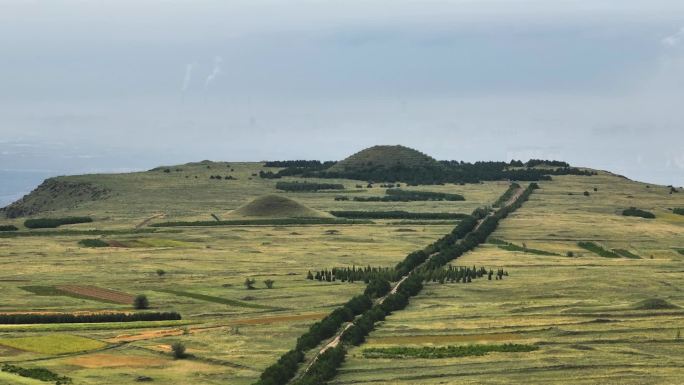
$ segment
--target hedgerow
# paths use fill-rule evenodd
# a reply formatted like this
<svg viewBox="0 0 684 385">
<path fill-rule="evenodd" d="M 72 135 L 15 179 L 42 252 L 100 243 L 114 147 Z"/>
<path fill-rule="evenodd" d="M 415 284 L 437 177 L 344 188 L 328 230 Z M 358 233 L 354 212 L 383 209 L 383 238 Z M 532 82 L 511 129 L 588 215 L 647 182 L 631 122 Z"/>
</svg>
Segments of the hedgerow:
<svg viewBox="0 0 684 385">
<path fill-rule="evenodd" d="M 74 224 L 83 223 L 89 223 L 94 221 L 91 217 L 65 217 L 63 218 L 42 218 L 28 219 L 24 222 L 24 226 L 31 229 L 44 228 L 56 228 L 62 225 Z"/>
<path fill-rule="evenodd" d="M 100 239 L 83 239 L 78 242 L 79 245 L 85 247 L 90 247 L 94 248 L 103 247 L 109 247 L 109 243 L 106 242 Z"/>
<path fill-rule="evenodd" d="M 0 232 L 6 232 L 13 231 L 17 231 L 18 229 L 16 226 L 12 225 L 0 225 Z"/>
<path fill-rule="evenodd" d="M 46 382 L 50 382 L 54 381 L 56 385 L 64 385 L 72 383 L 72 379 L 65 376 L 61 376 L 45 368 L 25 368 L 9 364 L 3 364 L 1 371 L 18 375 L 22 377 L 31 378 Z"/>
<path fill-rule="evenodd" d="M 335 218 L 276 218 L 274 219 L 255 219 L 237 220 L 205 221 L 177 221 L 156 223 L 149 226 L 154 227 L 170 227 L 193 226 L 234 226 L 257 225 L 296 225 L 341 224 L 369 224 L 373 222 L 366 220 L 355 220 Z"/>
<path fill-rule="evenodd" d="M 429 219 L 437 219 L 441 220 L 456 219 L 462 219 L 468 216 L 468 214 L 460 213 L 444 213 L 418 212 L 396 211 L 331 211 L 330 213 L 336 217 L 354 219 Z"/>
<path fill-rule="evenodd" d="M 354 320 L 353 324 L 340 336 L 343 341 L 356 344 L 360 344 L 372 329 L 376 322 L 392 312 L 405 308 L 409 302 L 409 298 L 419 293 L 422 289 L 427 272 L 439 269 L 450 261 L 481 244 L 495 229 L 499 221 L 518 208 L 538 186 L 532 182 L 515 202 L 483 218 L 484 212 L 476 210 L 472 215 L 460 222 L 452 232 L 424 249 L 411 253 L 394 268 L 402 275 L 407 277 L 396 287 L 396 292 L 384 296 L 375 307 L 369 295 L 383 295 L 387 287 L 384 282 L 372 281 L 366 294 L 352 298 L 345 306 L 336 309 L 327 317 L 311 326 L 308 332 L 298 338 L 295 350 L 302 354 L 299 360 L 287 360 L 283 363 L 283 358 L 263 372 L 261 378 L 256 384 L 261 385 L 282 385 L 288 383 L 297 371 L 298 364 L 303 358 L 304 352 L 318 345 L 326 339 L 334 336 L 343 323 Z M 341 343 L 337 347 L 328 349 L 320 355 L 309 369 L 294 383 L 298 385 L 319 385 L 332 378 L 343 361 L 346 351 Z M 478 218 L 482 219 L 478 226 Z"/>
<path fill-rule="evenodd" d="M 62 323 L 88 323 L 121 322 L 150 321 L 175 320 L 181 320 L 181 315 L 176 312 L 140 312 L 136 313 L 101 313 L 81 314 L 67 313 L 45 314 L 26 313 L 26 314 L 15 313 L 9 314 L 0 314 L 0 324 L 39 324 Z"/>
<path fill-rule="evenodd" d="M 344 190 L 344 184 L 321 183 L 303 182 L 276 182 L 276 189 L 284 191 L 307 191 L 330 190 Z"/>
<path fill-rule="evenodd" d="M 474 356 L 482 356 L 492 352 L 530 352 L 540 349 L 535 345 L 528 345 L 507 343 L 499 345 L 491 344 L 482 344 L 462 346 L 422 347 L 400 347 L 378 348 L 368 348 L 363 350 L 363 356 L 366 358 L 384 358 L 388 359 L 405 358 L 437 359 L 442 358 Z"/>
</svg>

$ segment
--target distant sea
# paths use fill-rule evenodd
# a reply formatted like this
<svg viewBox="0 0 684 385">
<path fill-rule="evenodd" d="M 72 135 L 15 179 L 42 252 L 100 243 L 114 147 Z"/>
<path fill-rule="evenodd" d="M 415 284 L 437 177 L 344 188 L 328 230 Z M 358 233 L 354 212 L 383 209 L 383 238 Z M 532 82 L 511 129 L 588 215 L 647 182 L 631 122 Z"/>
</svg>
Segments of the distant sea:
<svg viewBox="0 0 684 385">
<path fill-rule="evenodd" d="M 45 179 L 54 176 L 59 175 L 59 173 L 39 171 L 14 171 L 0 170 L 0 207 L 3 207 L 19 199 L 23 196 L 31 191 L 36 187 Z"/>
</svg>

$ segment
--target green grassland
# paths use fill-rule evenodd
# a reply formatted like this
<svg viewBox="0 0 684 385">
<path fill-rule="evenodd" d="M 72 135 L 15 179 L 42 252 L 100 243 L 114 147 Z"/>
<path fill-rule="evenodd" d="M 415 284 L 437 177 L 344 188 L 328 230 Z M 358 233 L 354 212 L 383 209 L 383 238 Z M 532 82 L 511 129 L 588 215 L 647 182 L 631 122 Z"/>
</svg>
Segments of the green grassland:
<svg viewBox="0 0 684 385">
<path fill-rule="evenodd" d="M 493 237 L 509 242 L 556 253 L 557 257 L 504 249 L 488 243 L 458 260 L 464 265 L 504 266 L 511 275 L 502 281 L 477 281 L 469 285 L 430 285 L 413 300 L 406 310 L 393 314 L 372 333 L 367 343 L 352 349 L 333 384 L 501 384 L 518 383 L 551 384 L 679 384 L 684 373 L 684 340 L 676 338 L 684 323 L 684 296 L 679 282 L 684 278 L 683 257 L 672 249 L 684 244 L 684 221 L 667 211 L 684 200 L 681 194 L 669 194 L 669 189 L 630 181 L 604 173 L 592 177 L 560 176 L 543 183 L 524 206 L 502 222 Z M 486 356 L 411 360 L 367 359 L 363 352 L 367 348 L 438 347 L 474 344 L 534 344 L 540 348 L 532 352 L 491 353 Z M 590 241 L 611 249 L 629 250 L 643 259 L 605 258 L 576 246 L 581 241 Z M 621 216 L 621 209 L 638 206 L 656 213 L 656 220 Z M 595 188 L 588 198 L 580 193 Z M 566 256 L 572 250 L 574 257 Z"/>
<path fill-rule="evenodd" d="M 272 194 L 290 198 L 318 212 L 364 210 L 451 213 L 468 213 L 480 206 L 489 205 L 508 188 L 505 182 L 463 185 L 415 186 L 410 189 L 462 194 L 467 201 L 375 202 L 334 201 L 335 192 L 280 192 L 275 189 L 276 181 L 252 176 L 265 168 L 259 163 L 213 163 L 204 162 L 137 173 L 60 177 L 67 181 L 95 184 L 109 191 L 106 199 L 73 202 L 47 201 L 39 217 L 91 216 L 95 222 L 62 226 L 56 230 L 25 230 L 22 219 L 1 220 L 21 228 L 17 235 L 0 238 L 0 289 L 4 294 L 0 312 L 133 311 L 130 306 L 47 290 L 38 295 L 21 287 L 49 288 L 64 285 L 93 285 L 134 295 L 146 293 L 153 311 L 178 311 L 184 320 L 104 324 L 0 325 L 0 341 L 68 335 L 107 345 L 99 349 L 64 353 L 39 351 L 0 344 L 0 361 L 26 367 L 42 367 L 73 379 L 75 384 L 136 384 L 138 375 L 150 376 L 156 383 L 179 384 L 250 384 L 257 379 L 261 371 L 291 347 L 308 326 L 365 289 L 363 283 L 322 282 L 306 280 L 307 270 L 340 266 L 393 266 L 410 252 L 423 247 L 449 232 L 458 221 L 416 221 L 376 220 L 370 223 L 311 225 L 271 225 L 156 228 L 150 233 L 150 225 L 167 221 L 213 221 L 212 213 L 224 221 L 235 217 L 231 211 L 261 196 Z M 345 184 L 348 194 L 383 196 L 386 188 L 354 188 L 364 181 L 310 179 L 306 181 Z M 168 352 L 168 345 L 182 340 L 192 357 L 186 360 L 174 360 Z M 112 247 L 84 247 L 78 242 L 86 238 L 107 241 Z M 247 290 L 243 284 L 246 278 L 256 279 L 255 290 Z M 208 179 L 212 175 L 231 175 L 238 180 Z M 139 366 L 135 362 L 154 359 L 154 364 Z M 267 289 L 264 280 L 275 280 L 274 289 Z M 282 178 L 293 182 L 304 178 Z"/>
<path fill-rule="evenodd" d="M 252 176 L 265 168 L 259 163 L 203 162 L 129 174 L 108 174 L 60 177 L 66 181 L 93 184 L 108 192 L 105 200 L 39 200 L 45 211 L 35 217 L 91 216 L 95 222 L 62 226 L 56 230 L 27 230 L 19 218 L 0 221 L 20 228 L 16 234 L 0 238 L 0 288 L 3 294 L 0 312 L 132 311 L 132 306 L 44 291 L 47 295 L 34 294 L 21 287 L 48 288 L 63 285 L 92 285 L 135 295 L 147 294 L 152 311 L 179 311 L 184 320 L 117 324 L 0 325 L 0 363 L 45 368 L 73 379 L 75 384 L 137 384 L 136 377 L 143 375 L 165 384 L 251 384 L 313 323 L 364 289 L 363 283 L 319 282 L 305 279 L 308 270 L 346 266 L 391 266 L 452 230 L 457 221 L 373 219 L 373 223 L 233 226 L 150 228 L 152 224 L 170 221 L 211 221 L 235 218 L 233 211 L 268 193 L 290 198 L 319 213 L 334 211 L 403 211 L 421 213 L 469 213 L 476 208 L 493 204 L 509 185 L 504 182 L 434 186 L 411 186 L 411 190 L 462 194 L 466 201 L 371 202 L 335 201 L 336 192 L 277 192 L 274 180 Z M 683 278 L 684 218 L 667 209 L 684 206 L 684 194 L 669 194 L 669 188 L 639 183 L 606 173 L 593 176 L 557 176 L 543 183 L 520 209 L 502 221 L 492 237 L 521 247 L 503 248 L 487 243 L 453 263 L 505 269 L 510 275 L 503 280 L 478 279 L 469 284 L 429 284 L 410 304 L 380 323 L 367 342 L 351 350 L 334 384 L 465 384 L 552 383 L 678 384 L 684 372 L 684 342 L 676 338 L 684 320 Z M 364 349 L 441 348 L 482 344 L 499 346 L 508 343 L 539 347 L 532 351 L 491 351 L 484 355 L 467 355 L 458 357 L 395 359 L 364 357 Z M 278 180 L 344 184 L 349 196 L 384 196 L 386 188 L 355 188 L 366 181 L 286 177 Z M 608 250 L 621 250 L 620 258 L 604 258 L 578 246 L 578 242 L 593 242 Z M 174 361 L 167 349 L 175 341 L 183 341 L 191 358 Z M 656 214 L 655 219 L 622 216 L 622 209 L 638 207 Z M 101 239 L 116 247 L 82 247 L 78 242 L 86 238 Z M 36 383 L 0 372 L 0 383 Z M 256 280 L 254 291 L 242 285 L 247 277 Z M 47 338 L 51 340 L 40 351 L 34 342 Z M 236 180 L 210 179 L 211 175 L 233 176 Z M 274 289 L 267 289 L 264 280 L 275 280 Z M 68 350 L 49 350 L 56 344 Z"/>
</svg>

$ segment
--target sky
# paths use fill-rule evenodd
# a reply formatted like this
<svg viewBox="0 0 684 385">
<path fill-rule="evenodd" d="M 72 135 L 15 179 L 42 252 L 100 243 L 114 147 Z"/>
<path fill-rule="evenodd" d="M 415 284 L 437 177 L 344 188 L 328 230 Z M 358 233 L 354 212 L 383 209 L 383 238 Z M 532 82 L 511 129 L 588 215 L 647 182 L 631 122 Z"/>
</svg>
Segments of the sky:
<svg viewBox="0 0 684 385">
<path fill-rule="evenodd" d="M 684 185 L 684 2 L 672 0 L 556 0 L 316 0 L 181 1 L 123 0 L 0 0 L 0 172 L 21 177 L 96 172 L 119 172 L 201 160 L 252 161 L 280 159 L 338 160 L 374 144 L 404 144 L 441 159 L 473 161 L 548 158 L 565 160 L 574 165 L 605 169 L 650 183 Z"/>
</svg>

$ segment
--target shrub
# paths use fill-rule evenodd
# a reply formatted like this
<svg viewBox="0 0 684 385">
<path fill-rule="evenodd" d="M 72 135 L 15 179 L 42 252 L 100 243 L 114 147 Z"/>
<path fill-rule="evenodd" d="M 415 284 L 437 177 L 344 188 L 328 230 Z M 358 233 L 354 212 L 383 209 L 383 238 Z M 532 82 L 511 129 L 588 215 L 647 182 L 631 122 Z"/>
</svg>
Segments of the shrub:
<svg viewBox="0 0 684 385">
<path fill-rule="evenodd" d="M 673 211 L 673 213 L 680 215 L 684 215 L 684 208 L 674 208 Z"/>
<path fill-rule="evenodd" d="M 244 282 L 244 286 L 249 290 L 251 290 L 255 289 L 254 285 L 256 282 L 256 280 L 254 279 L 246 278 Z"/>
<path fill-rule="evenodd" d="M 84 239 L 80 241 L 79 240 L 78 244 L 84 247 L 90 247 L 94 248 L 101 247 L 110 247 L 109 243 L 106 242 L 100 239 Z"/>
<path fill-rule="evenodd" d="M 625 216 L 631 216 L 644 218 L 649 219 L 653 219 L 656 217 L 653 213 L 633 207 L 631 207 L 631 208 L 623 210 L 622 215 Z"/>
<path fill-rule="evenodd" d="M 135 309 L 148 309 L 149 307 L 149 301 L 146 295 L 142 294 L 139 294 L 134 298 L 133 305 Z"/>
<path fill-rule="evenodd" d="M 171 346 L 172 353 L 175 359 L 182 359 L 187 357 L 186 352 L 186 348 L 184 344 L 180 342 L 174 342 Z"/>
<path fill-rule="evenodd" d="M 9 231 L 17 231 L 18 229 L 16 226 L 12 225 L 0 225 L 0 232 Z"/>
<path fill-rule="evenodd" d="M 62 225 L 74 224 L 83 223 L 88 223 L 93 222 L 93 219 L 89 217 L 65 217 L 63 218 L 45 218 L 27 219 L 24 223 L 25 227 L 32 229 L 43 228 L 56 228 Z"/>
<path fill-rule="evenodd" d="M 163 277 L 166 273 L 165 270 L 161 269 L 157 269 L 156 272 L 156 273 L 159 277 Z"/>
<path fill-rule="evenodd" d="M 66 384 L 71 384 L 72 382 L 71 378 L 65 376 L 61 376 L 47 369 L 43 368 L 24 368 L 8 364 L 3 364 L 1 371 L 9 373 L 15 374 L 22 377 L 31 378 L 42 381 L 46 382 L 50 382 L 54 381 L 57 385 Z"/>
<path fill-rule="evenodd" d="M 265 281 L 264 279 L 264 283 L 267 288 L 268 289 L 272 289 L 275 281 L 270 279 L 266 279 Z"/>
</svg>

